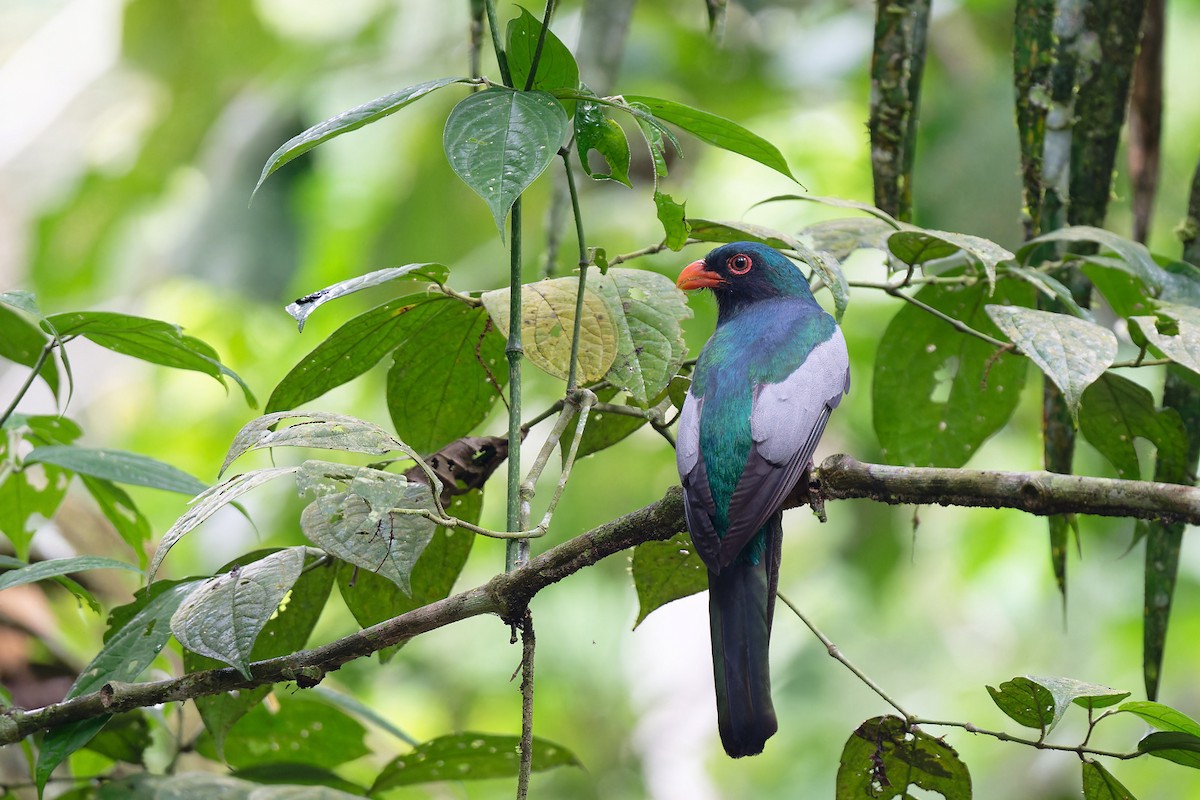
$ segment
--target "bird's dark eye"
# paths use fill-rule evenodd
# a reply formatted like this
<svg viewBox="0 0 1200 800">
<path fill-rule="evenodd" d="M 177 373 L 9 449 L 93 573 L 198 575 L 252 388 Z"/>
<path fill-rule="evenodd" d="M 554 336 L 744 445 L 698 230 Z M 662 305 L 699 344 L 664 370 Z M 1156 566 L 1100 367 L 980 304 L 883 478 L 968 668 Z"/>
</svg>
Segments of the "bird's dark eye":
<svg viewBox="0 0 1200 800">
<path fill-rule="evenodd" d="M 740 253 L 728 259 L 727 266 L 730 272 L 736 275 L 743 275 L 747 273 L 753 265 L 752 259 L 746 255 Z"/>
</svg>

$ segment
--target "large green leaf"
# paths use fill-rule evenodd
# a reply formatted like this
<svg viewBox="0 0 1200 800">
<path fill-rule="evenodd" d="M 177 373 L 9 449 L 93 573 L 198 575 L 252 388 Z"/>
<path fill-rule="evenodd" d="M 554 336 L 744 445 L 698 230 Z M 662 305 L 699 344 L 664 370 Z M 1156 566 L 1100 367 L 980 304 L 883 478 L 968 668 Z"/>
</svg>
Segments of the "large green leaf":
<svg viewBox="0 0 1200 800">
<path fill-rule="evenodd" d="M 426 293 L 394 299 L 349 320 L 302 358 L 277 385 L 269 398 L 265 409 L 267 413 L 295 408 L 365 373 L 412 334 L 413 327 L 406 315 L 434 298 Z"/>
<path fill-rule="evenodd" d="M 638 616 L 634 624 L 635 629 L 654 610 L 674 600 L 708 589 L 707 569 L 696 553 L 689 535 L 684 531 L 665 541 L 646 542 L 635 547 L 632 562 L 632 576 L 639 602 Z"/>
<path fill-rule="evenodd" d="M 67 694 L 68 699 L 96 691 L 109 681 L 132 682 L 151 664 L 170 638 L 170 620 L 175 611 L 195 586 L 197 582 L 184 582 L 143 590 L 127 610 L 115 609 L 110 619 L 111 625 L 103 647 L 92 661 L 82 672 Z M 47 733 L 40 746 L 35 777 L 40 792 L 51 772 L 69 755 L 85 745 L 102 728 L 110 717 L 106 715 L 54 728 Z"/>
<path fill-rule="evenodd" d="M 383 768 L 371 788 L 370 795 L 375 796 L 397 787 L 436 781 L 455 781 L 515 777 L 519 768 L 518 737 L 467 732 L 440 737 L 424 743 L 411 752 L 396 757 Z M 563 766 L 582 766 L 577 757 L 568 749 L 535 736 L 532 742 L 532 770 L 536 772 Z"/>
<path fill-rule="evenodd" d="M 1087 243 L 1098 245 L 1110 251 L 1117 257 L 1120 268 L 1139 278 L 1148 286 L 1156 290 L 1161 289 L 1168 280 L 1166 273 L 1155 261 L 1145 246 L 1104 229 L 1088 226 L 1071 226 L 1055 230 L 1030 240 L 1017 253 L 1022 262 L 1032 253 L 1036 251 L 1039 244 L 1047 242 Z"/>
<path fill-rule="evenodd" d="M 357 567 L 341 561 L 337 571 L 337 584 L 343 600 L 359 624 L 365 628 L 449 596 L 471 550 L 475 534 L 463 528 L 449 529 L 438 527 L 414 566 L 410 578 L 410 593 L 406 594 L 394 583 L 371 570 Z M 470 522 L 477 522 L 482 508 L 482 492 L 473 491 L 455 498 L 446 511 L 452 515 Z M 385 662 L 398 650 L 397 646 L 380 651 L 380 659 Z"/>
<path fill-rule="evenodd" d="M 255 193 L 270 175 L 280 167 L 311 149 L 330 139 L 376 121 L 393 113 L 420 98 L 436 90 L 455 83 L 467 83 L 470 79 L 460 78 L 442 78 L 406 88 L 355 107 L 312 127 L 281 145 L 268 159 L 254 188 Z"/>
<path fill-rule="evenodd" d="M 520 8 L 519 16 L 509 22 L 507 27 L 505 55 L 513 84 L 517 89 L 525 89 L 539 39 L 542 34 L 542 23 L 525 8 Z M 544 33 L 542 47 L 537 66 L 537 72 L 531 85 L 526 87 L 533 90 L 576 89 L 579 84 L 579 68 L 571 52 L 553 32 L 547 29 Z"/>
<path fill-rule="evenodd" d="M 434 511 L 433 498 L 428 485 L 408 482 L 403 476 L 367 467 L 357 468 L 309 460 L 301 467 L 297 481 L 301 493 L 313 491 L 317 498 L 306 507 L 301 516 L 301 527 L 310 541 L 338 558 L 387 578 L 407 594 L 411 594 L 411 573 L 415 564 L 432 538 L 436 524 L 422 515 L 404 512 L 416 509 Z"/>
<path fill-rule="evenodd" d="M 849 737 L 843 750 L 837 775 L 835 795 L 837 800 L 876 800 L 881 797 L 894 798 L 913 797 L 909 790 L 914 787 L 939 795 L 946 800 L 971 800 L 971 780 L 967 767 L 948 744 L 918 729 L 909 729 L 902 720 L 892 715 L 868 719 Z"/>
<path fill-rule="evenodd" d="M 277 693 L 278 710 L 270 710 L 266 704 L 259 704 L 231 729 L 225 739 L 226 763 L 235 768 L 246 768 L 265 764 L 296 763 L 325 768 L 332 768 L 371 753 L 364 741 L 365 727 L 348 714 L 310 695 L 287 693 Z M 215 747 L 202 739 L 197 748 L 201 753 L 215 755 Z"/>
<path fill-rule="evenodd" d="M 741 126 L 725 118 L 669 100 L 645 96 L 625 95 L 624 99 L 626 103 L 646 109 L 657 118 L 677 126 L 705 142 L 759 162 L 794 180 L 794 176 L 781 152 L 771 143 Z"/>
<path fill-rule="evenodd" d="M 557 154 L 566 136 L 568 121 L 563 106 L 554 96 L 542 91 L 522 92 L 494 89 L 473 94 L 461 101 L 450 113 L 444 130 L 443 147 L 452 168 L 461 179 L 486 202 L 502 235 L 505 218 L 516 199 L 546 168 Z"/>
<path fill-rule="evenodd" d="M 575 320 L 578 277 L 569 277 L 540 281 L 522 286 L 522 342 L 525 356 L 535 365 L 553 376 L 566 380 L 569 370 L 572 334 Z M 578 376 L 582 385 L 598 381 L 607 373 L 617 356 L 618 334 L 616 321 L 612 319 L 604 299 L 591 287 L 585 289 L 578 356 Z M 485 292 L 482 299 L 494 325 L 504 337 L 508 335 L 509 288 Z"/>
<path fill-rule="evenodd" d="M 209 486 L 191 475 L 163 462 L 139 454 L 118 450 L 79 447 L 74 445 L 51 445 L 35 448 L 25 458 L 25 464 L 51 464 L 74 472 L 124 484 L 144 486 L 187 495 L 195 495 L 206 490 Z"/>
<path fill-rule="evenodd" d="M 0 481 L 0 531 L 11 543 L 18 558 L 28 558 L 30 542 L 42 524 L 51 519 L 65 497 L 71 476 L 70 472 L 53 464 L 26 464 L 10 470 L 0 470 L 5 473 Z M 7 437 L 1 437 L 0 442 L 0 465 L 6 456 Z"/>
<path fill-rule="evenodd" d="M 285 309 L 297 322 L 299 329 L 302 331 L 307 319 L 315 309 L 327 302 L 365 289 L 374 287 L 395 280 L 405 279 L 414 280 L 422 279 L 438 283 L 444 282 L 449 273 L 448 268 L 441 264 L 425 262 L 410 264 L 401 267 L 381 269 L 339 282 L 293 301 Z"/>
<path fill-rule="evenodd" d="M 1117 338 L 1111 331 L 1094 323 L 1068 315 L 1014 306 L 988 305 L 986 309 L 989 316 L 1011 341 L 1059 387 L 1073 417 L 1077 418 L 1082 394 L 1113 362 L 1117 353 Z"/>
<path fill-rule="evenodd" d="M 493 328 L 483 308 L 469 306 L 449 298 L 432 300 L 409 312 L 399 322 L 391 366 L 387 375 L 386 401 L 396 432 L 405 443 L 422 453 L 429 453 L 467 434 L 485 419 L 507 383 L 508 373 L 504 352 L 505 343 Z"/>
<path fill-rule="evenodd" d="M 1053 677 L 1023 676 L 1004 682 L 997 688 L 988 686 L 987 690 L 998 707 L 1020 724 L 1048 733 L 1056 726 L 1072 703 L 1091 709 L 1103 708 L 1117 703 L 1129 696 L 1130 692 L 1114 690 L 1108 687 L 1068 678 Z"/>
<path fill-rule="evenodd" d="M 326 563 L 316 564 L 313 550 L 307 555 L 303 572 L 293 585 L 276 614 L 272 615 L 257 637 L 249 657 L 252 662 L 289 654 L 304 647 L 324 608 L 332 587 L 336 562 L 322 555 Z M 195 698 L 194 702 L 220 756 L 224 757 L 224 739 L 231 727 L 262 700 L 272 690 L 269 685 L 252 689 Z M 188 673 L 224 666 L 218 661 L 185 649 L 184 666 Z M 224 567 L 222 571 L 257 560 L 258 553 L 251 553 Z"/>
<path fill-rule="evenodd" d="M 63 339 L 81 335 L 97 344 L 113 351 L 159 365 L 204 373 L 223 383 L 223 376 L 230 375 L 242 388 L 248 404 L 254 406 L 255 400 L 242 379 L 222 364 L 211 347 L 194 337 L 185 335 L 178 326 L 157 320 L 111 312 L 92 311 L 57 314 L 46 318 Z"/>
<path fill-rule="evenodd" d="M 1026 361 L 1010 354 L 998 354 L 994 346 L 973 336 L 962 334 L 947 322 L 911 304 L 904 305 L 889 324 L 877 353 L 872 390 L 875 428 L 887 462 L 900 465 L 962 467 L 983 442 L 1005 424 L 1017 406 L 1028 371 Z M 981 283 L 971 286 L 934 285 L 922 289 L 915 297 L 937 310 L 993 337 L 998 332 L 986 313 L 987 287 Z M 1033 301 L 1033 289 L 1020 281 L 1003 278 L 997 281 L 993 298 L 1008 305 L 1030 305 Z"/>
<path fill-rule="evenodd" d="M 1152 442 L 1158 448 L 1158 459 L 1174 469 L 1184 469 L 1187 445 L 1186 432 L 1178 413 L 1172 409 L 1157 410 L 1152 394 L 1148 390 L 1128 379 L 1109 373 L 1104 375 L 1084 392 L 1079 419 L 1080 430 L 1090 443 L 1108 459 L 1120 478 L 1138 480 L 1142 474 L 1134 440 L 1140 437 Z"/>
<path fill-rule="evenodd" d="M 260 633 L 301 574 L 307 552 L 305 547 L 292 547 L 271 554 L 257 561 L 238 567 L 201 583 L 180 606 L 171 619 L 171 628 L 177 639 L 187 650 L 231 664 L 248 678 L 251 652 Z"/>
</svg>

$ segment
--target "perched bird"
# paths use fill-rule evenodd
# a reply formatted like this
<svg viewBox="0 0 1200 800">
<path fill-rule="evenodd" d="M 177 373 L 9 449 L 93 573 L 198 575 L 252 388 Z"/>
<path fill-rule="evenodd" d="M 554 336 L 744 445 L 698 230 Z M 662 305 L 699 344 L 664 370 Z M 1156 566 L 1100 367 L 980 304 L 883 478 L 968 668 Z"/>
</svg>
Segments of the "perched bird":
<svg viewBox="0 0 1200 800">
<path fill-rule="evenodd" d="M 687 525 L 696 551 L 708 568 L 710 622 L 719 730 L 725 751 L 733 758 L 758 754 L 778 727 L 770 695 L 768 646 L 780 566 L 782 505 L 810 464 L 812 455 L 830 414 L 849 387 L 849 362 L 844 338 L 834 319 L 817 304 L 801 271 L 781 253 L 761 243 L 739 242 L 722 246 L 684 268 L 676 283 L 683 290 L 710 288 L 718 303 L 718 325 L 699 356 L 678 424 L 677 464 L 684 492 Z"/>
</svg>

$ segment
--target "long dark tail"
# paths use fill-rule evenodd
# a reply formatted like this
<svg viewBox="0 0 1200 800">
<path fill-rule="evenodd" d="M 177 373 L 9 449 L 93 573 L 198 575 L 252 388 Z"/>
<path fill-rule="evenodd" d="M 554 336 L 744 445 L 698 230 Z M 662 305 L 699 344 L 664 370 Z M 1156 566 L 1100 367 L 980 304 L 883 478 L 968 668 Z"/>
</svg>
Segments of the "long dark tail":
<svg viewBox="0 0 1200 800">
<path fill-rule="evenodd" d="M 737 562 L 723 569 L 719 575 L 709 572 L 710 620 L 719 732 L 724 748 L 729 756 L 735 758 L 761 753 L 767 739 L 777 731 L 777 722 L 771 699 L 768 654 L 768 648 L 778 577 L 782 513 L 776 513 L 762 529 L 766 546 L 758 564 Z"/>
</svg>

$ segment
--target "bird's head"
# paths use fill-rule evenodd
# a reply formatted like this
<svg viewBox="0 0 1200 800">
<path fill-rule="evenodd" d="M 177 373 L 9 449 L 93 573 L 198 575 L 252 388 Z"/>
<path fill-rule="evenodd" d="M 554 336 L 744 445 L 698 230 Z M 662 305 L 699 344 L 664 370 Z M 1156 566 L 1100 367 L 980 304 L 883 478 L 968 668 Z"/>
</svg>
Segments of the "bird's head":
<svg viewBox="0 0 1200 800">
<path fill-rule="evenodd" d="M 677 287 L 686 290 L 709 288 L 717 298 L 721 317 L 726 317 L 755 302 L 778 297 L 793 297 L 814 302 L 807 280 L 795 264 L 774 248 L 756 242 L 736 242 L 713 249 L 705 257 L 686 266 L 677 280 Z"/>
</svg>

